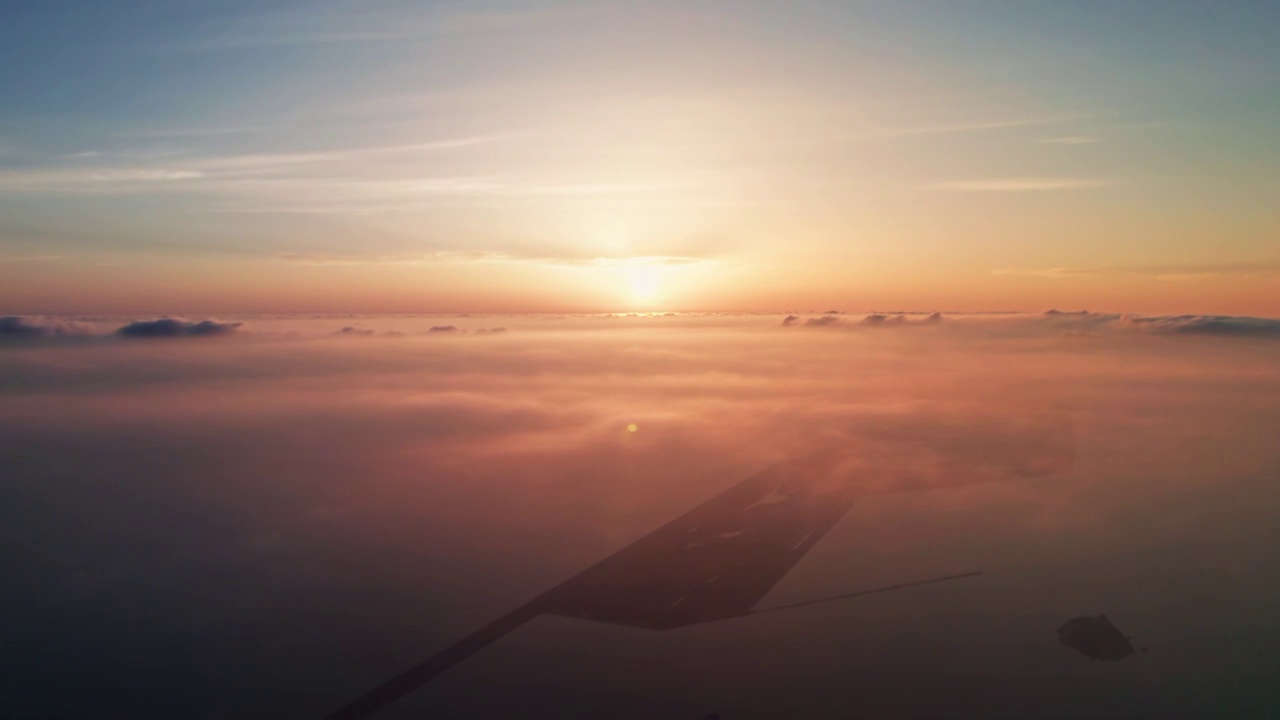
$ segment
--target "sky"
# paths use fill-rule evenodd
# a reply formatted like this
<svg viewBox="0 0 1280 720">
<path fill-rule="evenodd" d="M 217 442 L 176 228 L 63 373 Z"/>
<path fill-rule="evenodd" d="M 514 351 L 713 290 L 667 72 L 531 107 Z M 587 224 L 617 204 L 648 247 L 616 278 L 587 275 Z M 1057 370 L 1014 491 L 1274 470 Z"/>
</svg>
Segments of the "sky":
<svg viewBox="0 0 1280 720">
<path fill-rule="evenodd" d="M 192 2 L 60 0 L 0 3 L 0 310 L 22 314 L 93 313 L 151 314 L 871 310 L 961 311 L 1082 309 L 1161 314 L 1280 315 L 1280 74 L 1280 6 L 1273 2 L 789 2 Z"/>
<path fill-rule="evenodd" d="M 871 322 L 860 316 L 715 315 L 554 317 L 514 316 L 256 319 L 238 327 L 162 334 L 152 325 L 115 320 L 25 322 L 47 333 L 0 334 L 0 609 L 9 623 L 0 663 L 0 691 L 17 717 L 318 718 L 768 466 L 801 483 L 812 450 L 840 458 L 863 497 L 759 604 L 765 608 L 954 574 L 981 572 L 965 579 L 662 632 L 558 617 L 538 617 L 381 713 L 376 718 L 701 718 L 716 710 L 729 720 L 787 717 L 1265 717 L 1280 699 L 1274 678 L 1280 596 L 1279 528 L 1280 323 L 1143 322 L 1106 315 L 983 315 Z M 1104 613 L 1145 652 L 1118 662 L 1092 662 L 1059 642 L 1054 630 L 1068 618 Z"/>
</svg>

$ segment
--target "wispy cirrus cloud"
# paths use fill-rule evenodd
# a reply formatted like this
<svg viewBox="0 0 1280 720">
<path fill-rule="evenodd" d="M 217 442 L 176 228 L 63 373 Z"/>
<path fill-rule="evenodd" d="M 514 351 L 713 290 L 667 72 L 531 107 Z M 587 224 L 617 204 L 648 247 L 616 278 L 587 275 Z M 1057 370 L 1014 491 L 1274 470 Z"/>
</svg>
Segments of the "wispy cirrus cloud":
<svg viewBox="0 0 1280 720">
<path fill-rule="evenodd" d="M 1100 268 L 1078 267 L 1059 267 L 1031 269 L 994 269 L 989 272 L 993 275 L 1069 278 L 1124 275 L 1144 276 L 1160 280 L 1176 281 L 1228 277 L 1253 278 L 1280 278 L 1280 260 L 1258 260 L 1232 263 L 1199 263 L 1127 266 Z"/>
<path fill-rule="evenodd" d="M 69 164 L 64 157 L 43 166 L 0 171 L 0 188 L 18 192 L 65 195 L 142 194 L 164 190 L 180 190 L 204 196 L 212 202 L 205 209 L 225 213 L 350 214 L 411 211 L 440 206 L 542 198 L 582 198 L 602 196 L 648 200 L 680 205 L 721 205 L 734 203 L 732 188 L 751 173 L 735 170 L 713 172 L 597 174 L 557 169 L 523 173 L 516 169 L 478 174 L 438 174 L 426 158 L 435 153 L 459 151 L 530 136 L 535 131 L 514 131 L 398 144 L 269 153 L 190 154 L 174 153 L 158 156 L 124 153 L 79 157 Z"/>
<path fill-rule="evenodd" d="M 98 171 L 89 173 L 88 178 L 95 182 L 159 182 L 179 180 L 191 180 L 205 177 L 205 173 L 199 170 L 184 169 L 144 168 L 125 169 L 119 168 L 108 168 Z"/>
<path fill-rule="evenodd" d="M 518 10 L 440 9 L 424 12 L 418 8 L 387 6 L 377 8 L 366 5 L 361 7 L 293 10 L 262 13 L 234 18 L 218 30 L 205 36 L 165 45 L 163 50 L 193 52 L 215 52 L 257 47 L 318 45 L 356 43 L 381 43 L 499 31 L 551 22 L 571 14 L 586 12 L 588 7 L 573 8 L 567 7 Z"/>
<path fill-rule="evenodd" d="M 18 256 L 13 256 L 7 257 L 0 254 L 0 265 L 5 264 L 34 263 L 47 262 L 51 262 L 64 259 L 67 256 L 60 254 L 50 254 L 48 255 Z"/>
<path fill-rule="evenodd" d="M 905 138 L 910 137 L 972 133 L 988 131 L 1064 124 L 1087 119 L 1094 117 L 1095 113 L 1071 113 L 1056 115 L 1016 117 L 982 120 L 967 122 L 898 127 L 888 127 L 855 134 L 847 138 L 851 139 Z"/>
<path fill-rule="evenodd" d="M 1080 135 L 1081 136 L 1067 136 L 1047 138 L 1040 140 L 1040 143 L 1062 145 L 1078 145 L 1095 144 L 1101 141 L 1097 137 Z"/>
<path fill-rule="evenodd" d="M 42 168 L 0 171 L 0 189 L 15 191 L 31 191 L 75 194 L 79 193 L 94 194 L 110 189 L 121 191 L 131 186 L 146 185 L 152 186 L 164 183 L 195 180 L 206 176 L 203 172 L 191 168 L 131 167 L 109 167 Z"/>
<path fill-rule="evenodd" d="M 207 185 L 207 191 L 223 199 L 207 209 L 219 213 L 275 214 L 359 215 L 382 213 L 412 212 L 441 207 L 463 207 L 535 202 L 542 200 L 570 202 L 600 198 L 615 201 L 665 207 L 703 207 L 729 205 L 739 202 L 736 192 L 748 175 L 740 172 L 628 174 L 602 176 L 572 172 L 495 173 L 482 175 L 438 176 L 425 175 L 411 168 L 384 172 L 372 167 L 368 172 L 344 174 L 327 171 L 275 174 L 268 177 L 254 177 L 246 173 Z"/>
<path fill-rule="evenodd" d="M 957 192 L 1034 192 L 1076 190 L 1099 188 L 1115 184 L 1115 180 L 1098 178 L 1056 177 L 1010 177 L 944 182 L 931 185 L 932 189 Z"/>
<path fill-rule="evenodd" d="M 64 194 L 151 191 L 158 182 L 202 180 L 198 187 L 206 190 L 233 194 L 272 189 L 270 184 L 255 185 L 236 182 L 242 179 L 269 176 L 281 187 L 291 184 L 309 189 L 328 183 L 345 184 L 351 190 L 366 177 L 383 177 L 384 161 L 410 162 L 418 156 L 498 142 L 528 134 L 523 132 L 508 132 L 400 144 L 276 153 L 189 154 L 178 152 L 161 154 L 120 152 L 107 154 L 93 151 L 57 156 L 54 162 L 45 165 L 0 171 L 0 189 Z M 394 180 L 404 189 L 423 189 L 423 180 L 416 178 Z M 451 179 L 430 179 L 441 184 L 439 188 L 459 190 L 459 184 Z"/>
<path fill-rule="evenodd" d="M 134 129 L 115 135 L 121 138 L 196 138 L 251 134 L 274 129 L 267 125 L 231 125 L 220 127 L 216 126 L 200 127 L 179 127 L 144 129 Z"/>
<path fill-rule="evenodd" d="M 1099 275 L 1102 271 L 1086 268 L 1058 267 L 1039 269 L 1015 269 L 1007 268 L 990 270 L 992 275 L 1007 275 L 1053 277 L 1085 277 Z"/>
<path fill-rule="evenodd" d="M 410 143 L 302 152 L 254 154 L 237 154 L 203 158 L 197 161 L 197 167 L 213 170 L 269 171 L 303 164 L 369 161 L 387 157 L 402 159 L 406 156 L 494 143 L 531 135 L 532 131 L 513 131 Z"/>
<path fill-rule="evenodd" d="M 525 252 L 441 251 L 416 253 L 353 255 L 314 253 L 281 253 L 278 257 L 289 262 L 317 265 L 419 264 L 442 263 L 532 263 L 570 267 L 597 267 L 601 268 L 673 265 L 688 265 L 712 261 L 711 257 L 676 255 L 650 255 L 604 256 L 568 253 L 558 254 L 536 249 L 531 249 Z"/>
<path fill-rule="evenodd" d="M 309 265 L 358 265 L 381 264 L 417 264 L 455 262 L 477 262 L 492 258 L 490 254 L 475 252 L 438 251 L 431 252 L 384 254 L 339 254 L 296 252 L 279 253 L 279 258 L 288 262 Z"/>
</svg>

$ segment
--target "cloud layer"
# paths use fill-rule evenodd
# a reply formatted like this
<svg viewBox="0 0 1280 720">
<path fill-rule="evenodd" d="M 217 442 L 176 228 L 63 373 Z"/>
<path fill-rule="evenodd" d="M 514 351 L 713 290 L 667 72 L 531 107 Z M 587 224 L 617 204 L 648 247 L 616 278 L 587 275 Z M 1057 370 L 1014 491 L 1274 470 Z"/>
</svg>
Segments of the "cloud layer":
<svg viewBox="0 0 1280 720">
<path fill-rule="evenodd" d="M 1126 316 L 1121 321 L 1131 326 L 1160 332 L 1179 334 L 1265 337 L 1280 338 L 1280 319 L 1195 315 L 1184 315 L 1171 317 L 1148 317 Z"/>
<path fill-rule="evenodd" d="M 478 336 L 502 334 L 513 328 L 522 332 L 570 328 L 581 330 L 607 322 L 621 322 L 638 327 L 678 329 L 723 326 L 764 328 L 768 326 L 856 331 L 876 329 L 948 327 L 947 336 L 981 338 L 1098 334 L 1120 336 L 1151 335 L 1186 335 L 1280 339 L 1280 319 L 1213 315 L 1156 316 L 1051 309 L 1039 314 L 891 313 L 852 314 L 834 310 L 807 316 L 796 313 L 764 319 L 761 314 L 683 313 L 562 316 L 525 315 L 458 317 L 463 323 L 441 323 L 442 316 L 362 316 L 359 324 L 339 324 L 318 316 L 309 319 L 298 316 L 262 316 L 230 320 L 191 320 L 175 317 L 123 321 L 102 317 L 68 317 L 0 316 L 0 338 L 15 342 L 106 341 L 113 339 L 208 337 L 271 338 L 275 339 L 405 337 L 420 335 L 449 336 Z M 354 315 L 334 318 L 350 322 Z M 506 324 L 489 326 L 498 319 Z"/>
<path fill-rule="evenodd" d="M 243 324 L 238 322 L 221 322 L 213 320 L 189 321 L 176 318 L 165 317 L 160 319 L 135 321 L 122 326 L 116 332 L 121 336 L 133 338 L 155 338 L 162 337 L 223 335 L 235 332 Z"/>
<path fill-rule="evenodd" d="M 91 329 L 86 325 L 72 321 L 50 318 L 41 318 L 18 316 L 0 316 L 0 337 L 22 338 L 83 336 L 91 333 Z"/>
<path fill-rule="evenodd" d="M 940 679 L 917 713 L 928 716 L 956 707 L 1027 707 L 1006 681 L 1016 669 L 1028 674 L 1028 694 L 1176 715 L 1231 670 L 1205 675 L 1204 654 L 1235 660 L 1268 650 L 1280 573 L 1270 541 L 1280 509 L 1274 429 L 1280 422 L 1280 343 L 1254 341 L 1276 322 L 1203 316 L 1152 318 L 1075 311 L 1032 315 L 793 314 L 827 327 L 783 327 L 783 316 L 254 318 L 248 331 L 213 342 L 133 342 L 111 331 L 156 322 L 99 319 L 97 341 L 15 343 L 0 351 L 0 549 L 0 581 L 11 588 L 9 652 L 23 660 L 12 672 L 11 707 L 67 716 L 101 713 L 141 718 L 322 716 L 363 690 L 616 550 L 764 466 L 826 452 L 867 494 L 766 600 L 781 604 L 960 572 L 985 572 L 962 590 L 941 586 L 670 634 L 629 633 L 588 623 L 546 619 L 478 655 L 402 708 L 408 714 L 511 716 L 531 712 L 572 717 L 693 716 L 731 702 L 783 717 L 797 706 L 815 716 L 898 707 L 922 671 Z M 1058 647 L 1052 629 L 1070 616 L 1105 611 L 1152 648 L 1162 676 L 1186 690 L 1155 696 L 1143 674 L 1094 689 L 1092 668 Z M 849 668 L 881 679 L 855 698 L 846 691 Z M 741 680 L 779 668 L 786 666 L 769 693 Z M 372 339 L 332 336 L 343 327 L 374 331 Z M 49 678 L 92 692 L 52 693 Z M 199 321 L 172 319 L 184 338 Z M 473 342 L 479 328 L 513 330 Z M 443 340 L 429 328 L 459 323 Z"/>
</svg>

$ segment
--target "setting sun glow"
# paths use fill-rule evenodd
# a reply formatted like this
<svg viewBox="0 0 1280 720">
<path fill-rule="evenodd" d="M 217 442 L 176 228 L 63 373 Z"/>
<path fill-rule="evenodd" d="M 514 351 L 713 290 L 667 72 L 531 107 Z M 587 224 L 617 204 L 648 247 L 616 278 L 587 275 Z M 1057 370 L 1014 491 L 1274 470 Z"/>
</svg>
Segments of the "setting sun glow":
<svg viewBox="0 0 1280 720">
<path fill-rule="evenodd" d="M 625 269 L 630 298 L 637 305 L 651 305 L 660 299 L 661 284 L 660 268 L 652 266 L 642 265 Z"/>
</svg>

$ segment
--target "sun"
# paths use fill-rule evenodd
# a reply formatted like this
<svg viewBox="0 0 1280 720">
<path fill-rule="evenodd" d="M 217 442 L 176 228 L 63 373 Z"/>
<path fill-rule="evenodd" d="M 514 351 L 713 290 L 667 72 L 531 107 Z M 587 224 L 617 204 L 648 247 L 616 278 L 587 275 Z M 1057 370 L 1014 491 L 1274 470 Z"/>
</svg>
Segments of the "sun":
<svg viewBox="0 0 1280 720">
<path fill-rule="evenodd" d="M 648 305 L 656 302 L 660 299 L 661 283 L 660 271 L 657 267 L 642 265 L 627 268 L 626 275 L 630 299 L 637 304 Z"/>
</svg>

